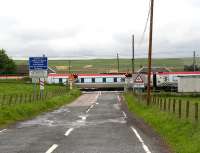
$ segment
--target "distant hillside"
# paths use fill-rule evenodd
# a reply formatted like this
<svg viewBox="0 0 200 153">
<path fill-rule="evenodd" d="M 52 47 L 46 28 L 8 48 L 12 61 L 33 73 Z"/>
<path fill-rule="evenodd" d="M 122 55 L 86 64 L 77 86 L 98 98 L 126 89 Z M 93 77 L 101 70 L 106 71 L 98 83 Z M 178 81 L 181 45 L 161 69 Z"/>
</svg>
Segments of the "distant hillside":
<svg viewBox="0 0 200 153">
<path fill-rule="evenodd" d="M 71 60 L 71 72 L 74 73 L 102 73 L 117 72 L 117 63 L 116 59 L 94 59 L 90 60 Z M 192 64 L 192 58 L 167 58 L 165 59 L 153 59 L 153 66 L 160 67 L 167 67 L 169 68 L 173 71 L 182 71 L 184 67 L 184 65 L 188 64 Z M 68 60 L 49 60 L 49 66 L 56 70 L 59 73 L 68 73 L 69 68 L 68 66 L 69 64 Z M 120 59 L 120 72 L 131 72 L 131 60 L 129 59 Z M 136 70 L 143 66 L 147 66 L 147 59 L 136 59 L 135 62 L 135 66 Z M 15 60 L 15 61 L 18 65 L 27 63 L 27 61 L 23 60 Z M 199 63 L 199 59 L 197 59 L 197 64 Z"/>
</svg>

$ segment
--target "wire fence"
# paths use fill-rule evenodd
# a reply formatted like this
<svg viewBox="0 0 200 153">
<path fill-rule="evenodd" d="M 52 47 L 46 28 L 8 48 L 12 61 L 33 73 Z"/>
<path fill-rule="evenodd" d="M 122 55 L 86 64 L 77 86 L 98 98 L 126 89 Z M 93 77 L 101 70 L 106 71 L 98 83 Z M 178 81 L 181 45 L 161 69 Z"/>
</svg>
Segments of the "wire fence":
<svg viewBox="0 0 200 153">
<path fill-rule="evenodd" d="M 4 106 L 20 104 L 31 103 L 42 101 L 44 101 L 48 99 L 56 96 L 60 96 L 66 94 L 67 90 L 66 88 L 60 88 L 62 87 L 49 91 L 47 91 L 32 93 L 28 93 L 30 94 L 24 93 L 23 95 L 23 93 L 7 95 L 3 94 L 5 95 L 0 95 L 0 107 Z"/>
<path fill-rule="evenodd" d="M 173 114 L 180 119 L 187 119 L 193 121 L 200 121 L 200 105 L 198 102 L 194 102 L 189 100 L 184 100 L 179 97 L 163 97 L 159 95 L 160 96 L 152 96 L 151 98 L 151 102 L 150 107 L 155 107 L 162 111 L 171 113 L 172 114 Z M 139 102 L 145 103 L 146 105 L 146 95 L 139 94 L 135 95 L 135 96 Z"/>
</svg>

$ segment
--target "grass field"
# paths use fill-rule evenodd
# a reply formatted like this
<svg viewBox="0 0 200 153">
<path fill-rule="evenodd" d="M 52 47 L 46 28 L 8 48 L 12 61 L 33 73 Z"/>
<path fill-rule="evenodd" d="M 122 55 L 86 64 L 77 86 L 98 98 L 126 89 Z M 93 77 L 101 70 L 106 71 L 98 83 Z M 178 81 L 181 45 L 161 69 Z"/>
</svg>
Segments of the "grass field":
<svg viewBox="0 0 200 153">
<path fill-rule="evenodd" d="M 65 104 L 67 104 L 71 102 L 80 95 L 80 91 L 76 89 L 74 89 L 74 90 L 66 92 L 63 96 L 63 94 L 61 95 L 52 97 L 45 100 L 43 100 L 35 102 L 31 102 L 23 103 L 12 105 L 5 105 L 0 107 L 0 127 L 1 127 L 23 120 L 28 119 L 40 114 L 40 113 L 52 110 L 57 108 Z"/>
<path fill-rule="evenodd" d="M 155 107 L 147 107 L 147 106 L 143 104 L 138 102 L 136 98 L 135 98 L 132 94 L 128 93 L 124 95 L 125 99 L 126 99 L 129 110 L 140 117 L 142 117 L 145 121 L 147 123 L 152 127 L 154 128 L 156 132 L 160 134 L 172 148 L 174 152 L 179 153 L 199 153 L 200 147 L 200 123 L 191 122 L 187 120 L 181 120 L 176 117 L 170 113 L 164 112 Z"/>
<path fill-rule="evenodd" d="M 87 59 L 89 60 L 71 60 L 71 72 L 76 73 L 102 73 L 117 72 L 117 60 L 115 59 L 90 59 L 92 60 Z M 184 65 L 191 64 L 192 64 L 192 58 L 167 58 L 165 59 L 153 59 L 153 66 L 168 67 L 174 71 L 179 71 L 183 70 Z M 59 72 L 68 72 L 68 68 L 69 62 L 68 60 L 49 60 L 49 66 L 50 66 Z M 131 67 L 131 59 L 120 59 L 120 72 L 131 72 L 132 68 Z M 147 59 L 136 59 L 135 62 L 135 66 L 136 70 L 142 67 L 147 65 Z M 28 61 L 22 60 L 16 60 L 14 61 L 18 64 L 26 64 L 27 62 Z M 200 59 L 197 59 L 197 65 L 199 60 Z"/>
<path fill-rule="evenodd" d="M 0 95 L 4 95 L 19 94 L 23 93 L 24 94 L 29 94 L 34 92 L 34 84 L 28 84 L 21 82 L 17 83 L 17 82 L 13 83 L 0 83 Z M 51 91 L 55 90 L 59 88 L 65 88 L 64 86 L 52 85 L 45 85 L 45 91 Z M 36 88 L 37 92 L 39 92 L 39 85 L 37 85 Z"/>
</svg>

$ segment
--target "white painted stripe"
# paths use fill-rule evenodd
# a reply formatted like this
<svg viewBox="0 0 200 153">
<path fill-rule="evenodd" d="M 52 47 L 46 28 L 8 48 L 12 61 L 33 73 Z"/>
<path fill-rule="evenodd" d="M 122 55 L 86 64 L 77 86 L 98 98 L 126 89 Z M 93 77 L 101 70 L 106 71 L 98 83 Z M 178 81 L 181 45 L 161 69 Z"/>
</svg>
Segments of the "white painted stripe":
<svg viewBox="0 0 200 153">
<path fill-rule="evenodd" d="M 143 148 L 146 153 L 151 153 L 151 152 L 148 147 L 147 144 L 146 146 L 143 140 L 137 131 L 134 127 L 131 127 L 131 128 L 135 134 L 139 141 L 142 145 Z"/>
<path fill-rule="evenodd" d="M 86 112 L 87 114 L 90 110 L 90 107 Z"/>
<path fill-rule="evenodd" d="M 120 96 L 118 94 L 117 99 L 118 97 L 118 102 L 122 101 L 121 100 Z"/>
<path fill-rule="evenodd" d="M 2 133 L 8 130 L 6 129 L 4 129 L 0 131 L 0 133 Z"/>
<path fill-rule="evenodd" d="M 75 128 L 71 128 L 67 130 L 65 134 L 65 136 L 68 136 L 74 129 Z"/>
<path fill-rule="evenodd" d="M 127 118 L 127 116 L 125 112 L 123 110 L 122 112 L 124 116 L 124 118 Z"/>
<path fill-rule="evenodd" d="M 59 145 L 55 144 L 53 145 L 49 148 L 50 149 L 45 152 L 47 153 L 52 153 L 58 146 Z"/>
</svg>

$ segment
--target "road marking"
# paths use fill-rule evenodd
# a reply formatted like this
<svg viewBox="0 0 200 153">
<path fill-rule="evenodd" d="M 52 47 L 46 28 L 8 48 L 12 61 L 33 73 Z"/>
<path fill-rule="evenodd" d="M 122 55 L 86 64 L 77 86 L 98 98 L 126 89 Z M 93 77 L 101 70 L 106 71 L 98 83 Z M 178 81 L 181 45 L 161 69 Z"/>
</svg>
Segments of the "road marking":
<svg viewBox="0 0 200 153">
<path fill-rule="evenodd" d="M 0 133 L 2 133 L 8 130 L 6 129 L 4 129 L 0 131 Z"/>
<path fill-rule="evenodd" d="M 148 147 L 147 144 L 146 146 L 143 140 L 137 131 L 134 127 L 131 127 L 131 128 L 135 134 L 139 141 L 142 145 L 143 148 L 146 153 L 151 153 L 151 152 Z"/>
<path fill-rule="evenodd" d="M 52 153 L 58 146 L 59 145 L 55 144 L 53 145 L 49 148 L 50 149 L 45 152 L 47 153 Z"/>
<path fill-rule="evenodd" d="M 79 116 L 82 120 L 86 120 L 87 117 L 85 116 Z"/>
<path fill-rule="evenodd" d="M 117 99 L 118 97 L 118 102 L 122 101 L 121 100 L 120 96 L 118 94 Z"/>
<path fill-rule="evenodd" d="M 124 116 L 124 118 L 127 118 L 127 116 L 125 112 L 123 110 L 122 112 Z"/>
<path fill-rule="evenodd" d="M 68 136 L 74 129 L 75 128 L 71 128 L 67 130 L 65 134 L 65 136 Z"/>
</svg>

